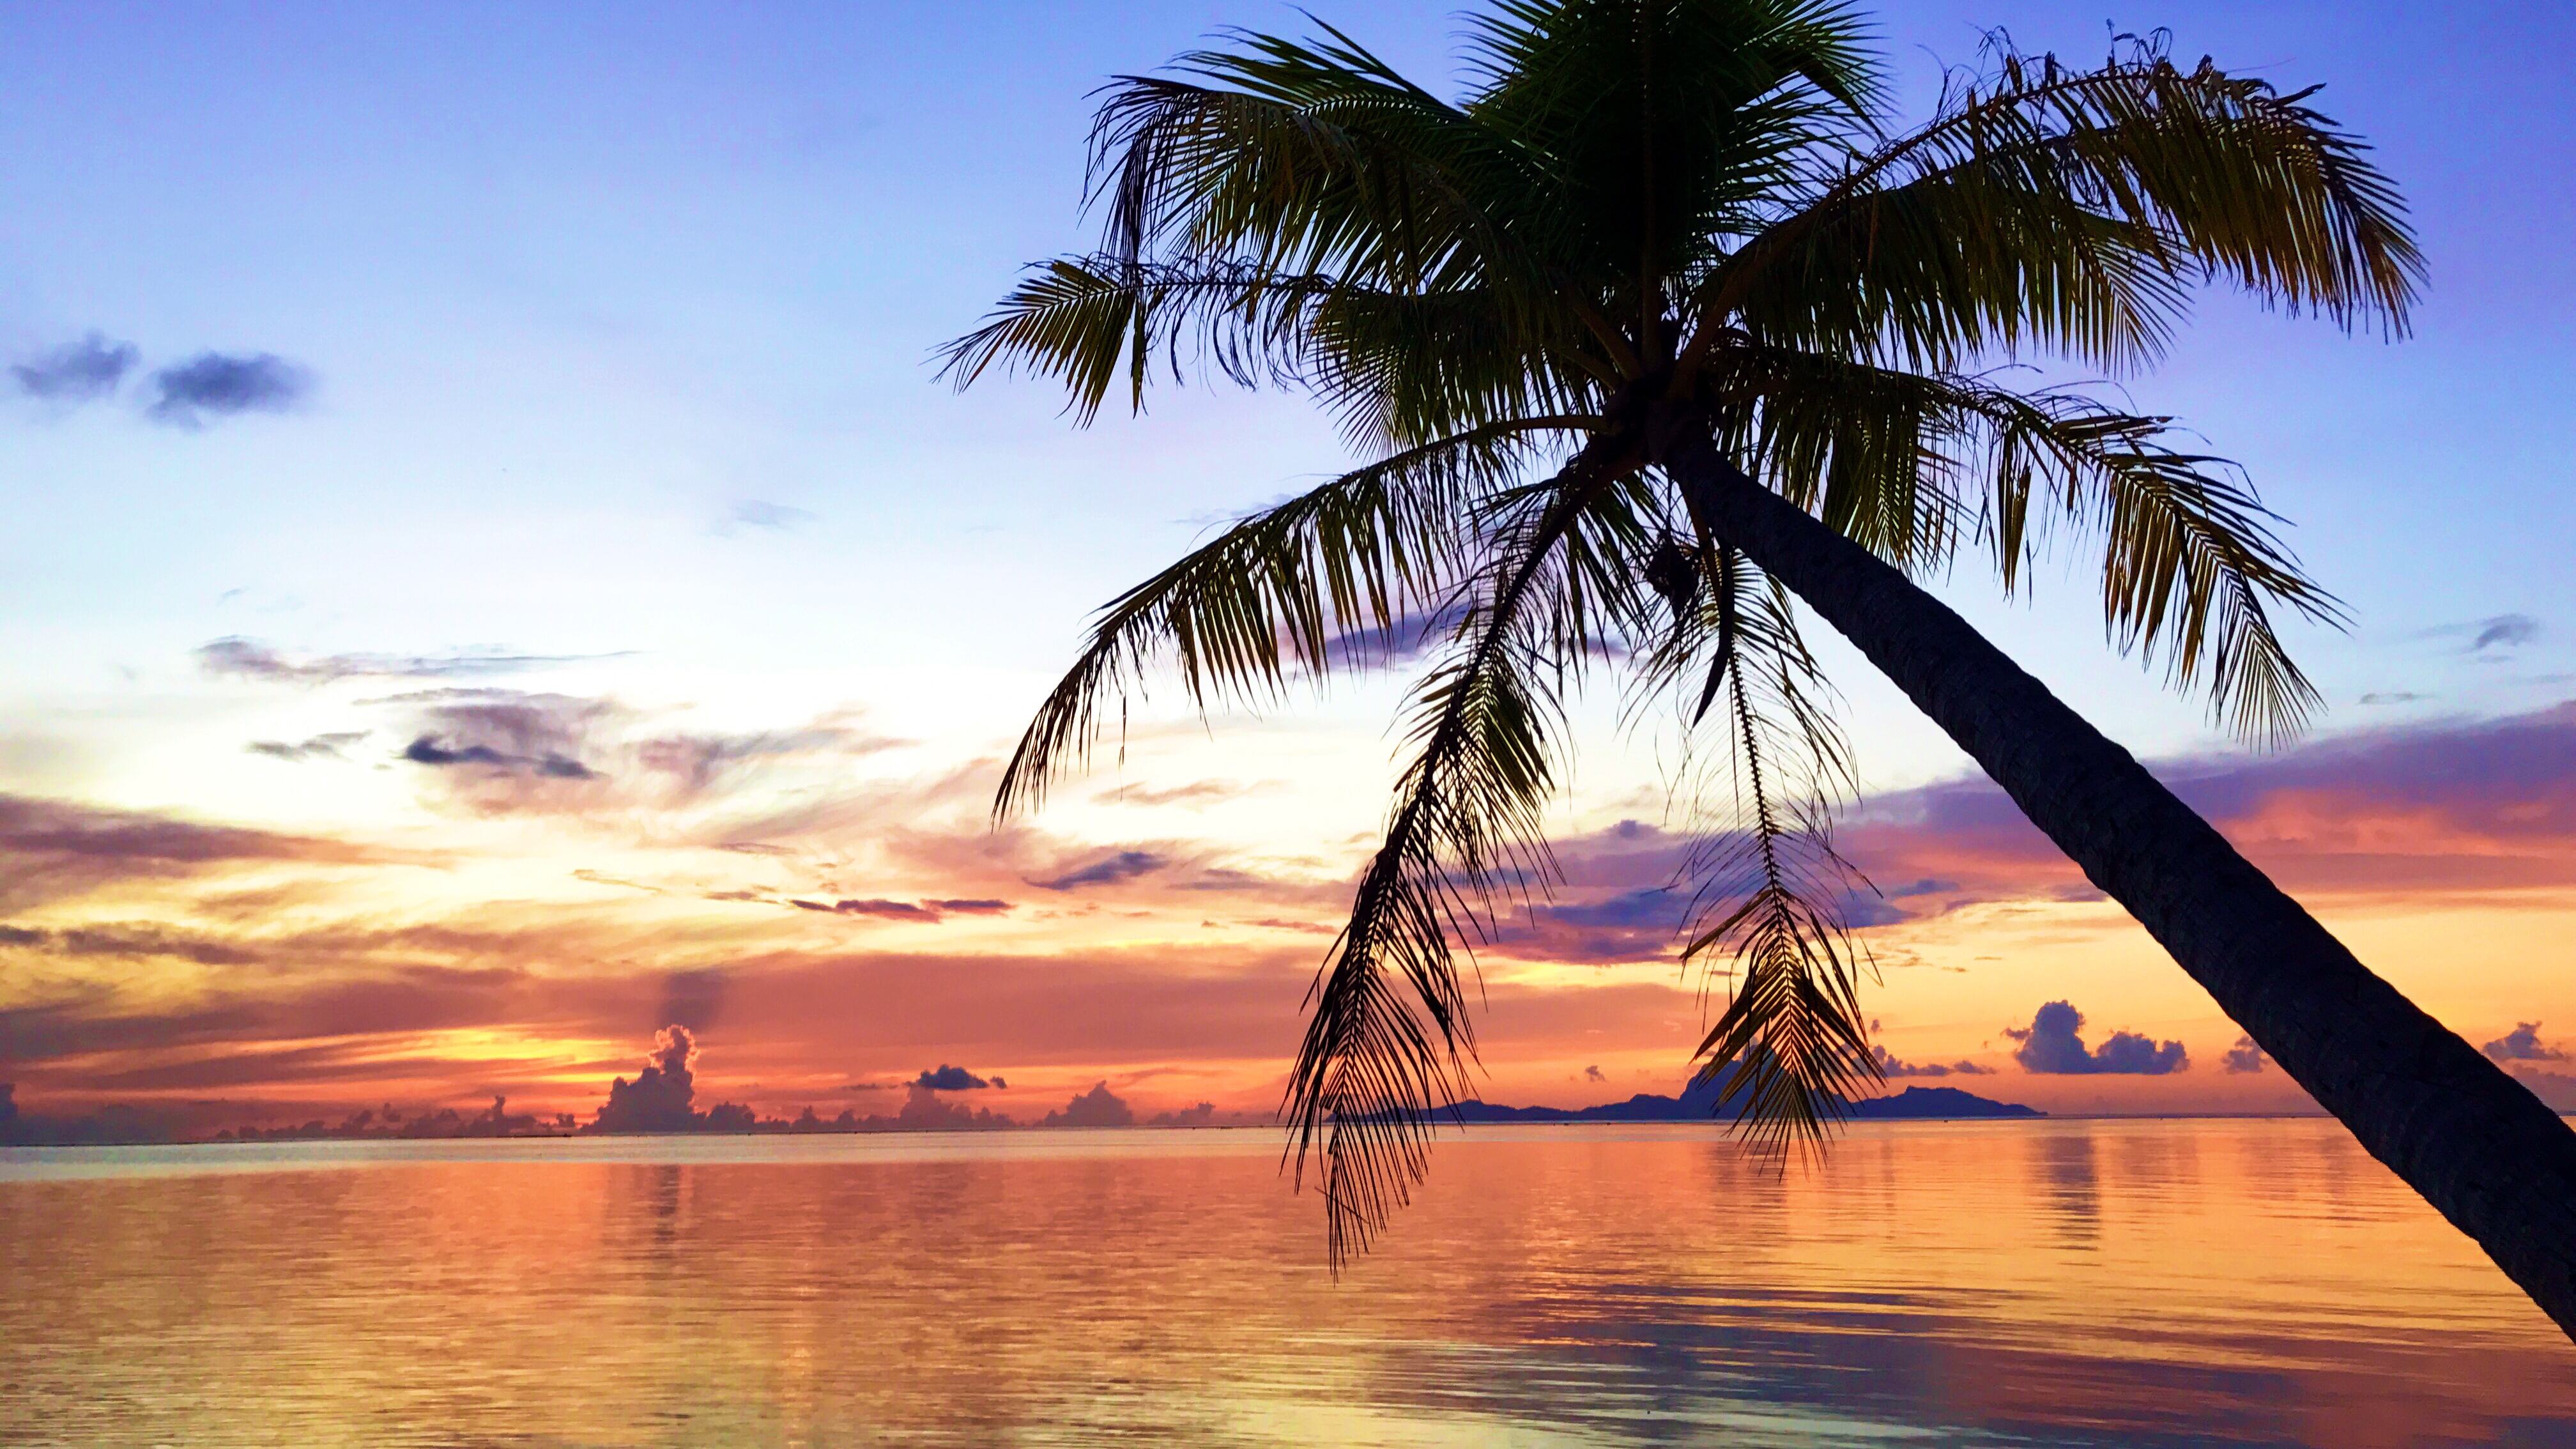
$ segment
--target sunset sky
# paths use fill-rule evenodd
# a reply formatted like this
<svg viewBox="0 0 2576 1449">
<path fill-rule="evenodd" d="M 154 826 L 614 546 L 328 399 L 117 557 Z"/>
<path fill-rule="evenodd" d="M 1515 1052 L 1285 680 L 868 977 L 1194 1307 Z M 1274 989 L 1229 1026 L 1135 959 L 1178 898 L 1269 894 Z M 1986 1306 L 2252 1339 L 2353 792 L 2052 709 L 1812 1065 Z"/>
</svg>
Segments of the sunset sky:
<svg viewBox="0 0 2576 1449">
<path fill-rule="evenodd" d="M 1078 430 L 1047 387 L 994 380 L 961 397 L 933 378 L 932 349 L 972 325 L 1029 260 L 1076 248 L 1088 91 L 1234 24 L 1298 30 L 1295 10 L 1254 4 L 11 7 L 0 19 L 0 1075 L 30 1112 L 139 1104 L 201 1129 L 399 1104 L 590 1112 L 670 1024 L 696 1033 L 700 1091 L 776 1113 L 892 1110 L 918 1072 L 951 1063 L 989 1080 L 971 1103 L 1032 1120 L 1100 1081 L 1138 1108 L 1264 1115 L 1277 1103 L 1306 988 L 1385 810 L 1403 681 L 1354 682 L 1204 725 L 1168 690 L 1040 817 L 990 826 L 999 763 L 1096 606 L 1221 523 L 1350 461 L 1330 424 L 1293 396 L 1188 388 Z M 2414 207 L 2433 273 L 2416 337 L 2395 346 L 2211 296 L 2163 370 L 2125 385 L 2244 463 L 2354 627 L 2291 636 L 2331 707 L 2307 744 L 2251 755 L 2104 640 L 2092 589 L 2067 555 L 2017 604 L 1964 568 L 1943 596 L 2169 781 L 2418 1004 L 2576 1108 L 2576 359 L 2576 134 L 2560 66 L 2495 64 L 2499 54 L 2576 54 L 2576 13 L 2561 5 L 2168 4 L 2115 17 L 2295 88 L 2374 141 Z M 2062 1111 L 2286 1111 L 2304 1102 L 2126 916 L 2100 899 L 1902 699 L 1827 640 L 1867 789 L 1840 840 L 1881 891 L 1861 920 L 1883 979 L 1866 997 L 1899 1075 Z M 1574 1105 L 1677 1087 L 1711 1001 L 1673 959 L 1694 810 L 1671 726 L 1623 726 L 1608 689 L 1581 709 L 1581 769 L 1556 819 L 1566 883 L 1483 952 L 1485 1098 Z M 1884 45 L 1916 115 L 1988 27 L 2086 59 L 2108 42 L 2094 10 L 2029 0 L 1881 6 Z M 1316 8 L 1428 82 L 1453 86 L 1454 1 Z"/>
</svg>

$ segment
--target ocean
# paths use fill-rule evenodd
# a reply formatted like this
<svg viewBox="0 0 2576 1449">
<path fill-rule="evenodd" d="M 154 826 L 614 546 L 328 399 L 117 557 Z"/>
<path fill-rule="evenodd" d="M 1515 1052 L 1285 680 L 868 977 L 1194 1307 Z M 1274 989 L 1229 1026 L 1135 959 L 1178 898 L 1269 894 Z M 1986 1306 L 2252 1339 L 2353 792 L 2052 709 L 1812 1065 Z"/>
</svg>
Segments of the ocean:
<svg viewBox="0 0 2576 1449">
<path fill-rule="evenodd" d="M 1379 1246 L 1336 1281 L 1326 1268 L 1321 1203 L 1282 1177 L 1277 1134 L 1239 1129 L 0 1150 L 0 1445 L 229 1446 L 1424 1445 L 2576 1445 L 2576 1349 L 2459 1235 L 2323 1119 L 1860 1124 L 1819 1162 L 1773 1169 L 1704 1126 L 1489 1127 L 1443 1139 L 1428 1184 Z"/>
</svg>

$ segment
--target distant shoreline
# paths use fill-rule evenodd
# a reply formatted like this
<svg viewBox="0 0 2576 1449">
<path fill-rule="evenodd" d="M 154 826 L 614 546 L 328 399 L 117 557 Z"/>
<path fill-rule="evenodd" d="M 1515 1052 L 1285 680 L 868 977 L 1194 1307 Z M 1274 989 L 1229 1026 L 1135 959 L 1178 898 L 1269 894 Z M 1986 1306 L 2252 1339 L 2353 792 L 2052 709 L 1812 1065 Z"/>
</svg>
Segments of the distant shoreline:
<svg viewBox="0 0 2576 1449">
<path fill-rule="evenodd" d="M 427 1137 L 371 1136 L 286 1136 L 0 1144 L 0 1154 L 74 1152 L 144 1148 L 260 1148 L 314 1144 L 416 1145 L 568 1142 L 685 1141 L 791 1138 L 974 1138 L 1079 1133 L 1276 1133 L 1285 1129 L 1279 1124 L 1235 1123 L 1112 1127 L 1021 1126 L 984 1129 L 884 1129 L 865 1131 L 782 1132 L 774 1130 L 714 1130 L 679 1132 L 586 1132 L 536 1131 L 504 1135 Z M 1904 1126 L 1918 1124 L 2044 1124 L 2049 1123 L 2334 1120 L 2322 1110 L 2299 1112 L 2040 1113 L 2031 1115 L 1883 1116 L 1852 1119 L 1846 1126 Z M 1442 1121 L 1443 1133 L 1497 1127 L 1532 1128 L 1575 1127 L 1707 1127 L 1723 1137 L 1732 1127 L 1726 1118 L 1589 1118 L 1570 1115 L 1583 1109 L 1537 1109 L 1567 1115 L 1508 1120 Z"/>
</svg>

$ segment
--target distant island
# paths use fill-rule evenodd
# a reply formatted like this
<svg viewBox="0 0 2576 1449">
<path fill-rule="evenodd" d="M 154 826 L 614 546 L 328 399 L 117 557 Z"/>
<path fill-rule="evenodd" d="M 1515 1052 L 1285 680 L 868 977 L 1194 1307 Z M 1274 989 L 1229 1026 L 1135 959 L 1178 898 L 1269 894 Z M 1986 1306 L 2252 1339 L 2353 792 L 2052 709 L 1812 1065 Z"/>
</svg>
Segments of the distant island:
<svg viewBox="0 0 2576 1449">
<path fill-rule="evenodd" d="M 1705 1121 L 1721 1117 L 1732 1121 L 1738 1107 L 1725 1081 L 1686 1085 L 1679 1097 L 1640 1093 L 1624 1101 L 1573 1109 L 1496 1105 L 1473 1099 L 1457 1104 L 1456 1119 L 1469 1123 L 1548 1123 Z M 2037 1118 L 2047 1114 L 2029 1106 L 1993 1100 L 1956 1088 L 1912 1086 L 1895 1095 L 1853 1100 L 1847 1104 L 1849 1117 L 1856 1120 L 1903 1120 Z"/>
</svg>

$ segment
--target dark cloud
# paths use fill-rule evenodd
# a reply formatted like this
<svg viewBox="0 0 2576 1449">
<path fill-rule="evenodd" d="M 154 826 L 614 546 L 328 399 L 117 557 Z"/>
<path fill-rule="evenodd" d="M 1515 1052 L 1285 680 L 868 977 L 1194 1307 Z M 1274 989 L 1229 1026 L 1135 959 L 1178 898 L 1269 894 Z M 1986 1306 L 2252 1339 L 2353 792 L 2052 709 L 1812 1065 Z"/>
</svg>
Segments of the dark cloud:
<svg viewBox="0 0 2576 1449">
<path fill-rule="evenodd" d="M 1018 1125 L 1012 1118 L 988 1109 L 972 1108 L 945 1100 L 933 1090 L 914 1083 L 907 1086 L 906 1100 L 892 1120 L 872 1116 L 855 1124 L 857 1130 L 941 1131 L 969 1131 L 1006 1129 Z"/>
<path fill-rule="evenodd" d="M 512 771 L 526 771 L 545 779 L 586 780 L 600 778 L 599 774 L 577 760 L 563 754 L 548 752 L 533 756 L 513 755 L 486 744 L 469 743 L 450 745 L 430 734 L 418 735 L 401 753 L 401 758 L 417 764 L 433 766 L 477 765 Z"/>
<path fill-rule="evenodd" d="M 2482 1048 L 2485 1054 L 2499 1063 L 2520 1062 L 2564 1061 L 2568 1057 L 2563 1050 L 2547 1046 L 2537 1037 L 2541 1022 L 2520 1022 L 2513 1031 L 2498 1039 L 2486 1043 Z"/>
<path fill-rule="evenodd" d="M 2539 621 L 2527 615 L 2513 613 L 2489 617 L 2470 627 L 2474 633 L 2467 652 L 2476 653 L 2493 648 L 2513 648 L 2535 641 L 2541 632 Z"/>
<path fill-rule="evenodd" d="M 1004 913 L 1011 909 L 1010 902 L 994 899 L 943 899 L 908 902 L 889 899 L 841 899 L 828 902 L 792 897 L 785 904 L 807 911 L 923 922 L 936 924 L 950 914 L 990 915 Z"/>
<path fill-rule="evenodd" d="M 1599 1083 L 1607 1080 L 1606 1075 L 1598 1065 L 1587 1065 L 1584 1069 L 1584 1079 L 1589 1082 Z"/>
<path fill-rule="evenodd" d="M 2366 706 L 2398 705 L 2426 701 L 2434 696 L 2408 691 L 2379 691 L 2362 694 L 2357 702 Z"/>
<path fill-rule="evenodd" d="M 2261 1072 L 2270 1058 L 2249 1035 L 2240 1035 L 2236 1042 L 2222 1055 L 2222 1069 L 2228 1074 L 2252 1074 Z"/>
<path fill-rule="evenodd" d="M 310 372 L 273 354 L 229 354 L 206 352 L 156 371 L 150 379 L 156 395 L 148 411 L 156 421 L 189 428 L 202 426 L 207 419 L 255 411 L 282 412 L 291 409 L 311 392 Z"/>
<path fill-rule="evenodd" d="M 199 647 L 195 652 L 201 668 L 208 674 L 281 683 L 315 685 L 355 678 L 451 679 L 485 677 L 620 657 L 616 655 L 539 655 L 496 651 L 466 651 L 441 655 L 405 655 L 354 653 L 291 659 L 267 643 L 240 636 L 224 636 Z"/>
<path fill-rule="evenodd" d="M 1090 886 L 1123 882 L 1162 870 L 1169 863 L 1165 856 L 1145 850 L 1125 850 L 1107 856 L 1065 874 L 1032 883 L 1044 889 L 1063 892 Z"/>
<path fill-rule="evenodd" d="M 1964 1059 L 1951 1063 L 1909 1063 L 1893 1057 L 1883 1046 L 1874 1045 L 1871 1052 L 1885 1078 L 1935 1078 L 1953 1075 L 1991 1075 L 1994 1070 Z"/>
<path fill-rule="evenodd" d="M 535 808 L 577 808 L 605 797 L 597 787 L 608 776 L 583 760 L 599 723 L 617 713 L 614 706 L 599 700 L 491 689 L 434 691 L 420 702 L 417 733 L 399 757 L 439 773 L 450 796 L 481 814 Z"/>
<path fill-rule="evenodd" d="M 964 1068 L 943 1063 L 934 1069 L 925 1069 L 915 1079 L 913 1085 L 930 1091 L 957 1091 L 982 1089 L 1005 1085 L 999 1078 L 989 1080 L 973 1073 Z"/>
<path fill-rule="evenodd" d="M 1135 1115 L 1127 1102 L 1117 1096 L 1101 1081 L 1088 1091 L 1072 1097 L 1064 1109 L 1047 1113 L 1039 1125 L 1045 1127 L 1089 1128 L 1106 1127 L 1127 1127 L 1135 1125 Z"/>
<path fill-rule="evenodd" d="M 0 947 L 32 950 L 63 958 L 163 958 L 182 959 L 205 965 L 241 965 L 257 959 L 256 953 L 240 944 L 184 932 L 154 923 L 108 923 L 61 929 L 0 926 Z"/>
<path fill-rule="evenodd" d="M 346 758 L 345 749 L 367 738 L 370 731 L 357 731 L 324 733 L 299 742 L 255 741 L 246 746 L 249 752 L 291 762 L 301 762 L 319 759 L 341 760 Z"/>
<path fill-rule="evenodd" d="M 78 340 L 33 356 L 9 369 L 21 394 L 47 402 L 80 403 L 107 397 L 117 389 L 128 372 L 137 364 L 139 353 L 131 343 L 111 342 L 94 330 Z"/>
<path fill-rule="evenodd" d="M 1161 1127 L 1188 1128 L 1215 1125 L 1216 1109 L 1212 1102 L 1202 1101 L 1189 1108 L 1158 1113 L 1151 1120 L 1149 1125 Z"/>
<path fill-rule="evenodd" d="M 2004 1034 L 2020 1043 L 2013 1055 L 2026 1071 L 2039 1074 L 2115 1074 L 2160 1075 L 2188 1069 L 2187 1053 L 2182 1042 L 2169 1041 L 2160 1044 L 2141 1034 L 2116 1032 L 2097 1049 L 2089 1050 L 2079 1034 L 2085 1017 L 2067 1001 L 2055 1001 L 2039 1007 L 2029 1028 L 2004 1027 Z"/>
<path fill-rule="evenodd" d="M 883 899 L 842 899 L 831 903 L 796 898 L 789 903 L 804 910 L 851 915 L 932 922 L 942 919 L 939 912 L 923 904 Z"/>
<path fill-rule="evenodd" d="M 703 1118 L 691 1108 L 695 1090 L 692 1068 L 698 1054 L 693 1036 L 686 1027 L 674 1024 L 658 1032 L 647 1064 L 633 1082 L 621 1077 L 613 1081 L 608 1098 L 586 1130 L 603 1133 L 643 1133 L 692 1131 L 703 1125 Z"/>
</svg>

